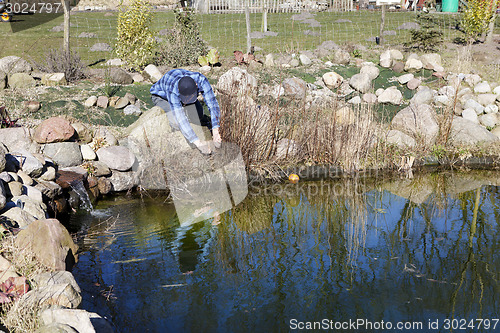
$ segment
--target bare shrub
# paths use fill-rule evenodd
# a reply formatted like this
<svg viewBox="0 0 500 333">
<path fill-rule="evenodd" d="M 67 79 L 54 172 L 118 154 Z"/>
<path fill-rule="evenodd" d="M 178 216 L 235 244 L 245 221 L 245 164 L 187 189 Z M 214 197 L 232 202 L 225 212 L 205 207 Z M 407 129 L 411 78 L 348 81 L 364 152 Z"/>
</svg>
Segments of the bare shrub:
<svg viewBox="0 0 500 333">
<path fill-rule="evenodd" d="M 40 71 L 51 73 L 64 73 L 67 81 L 70 82 L 76 81 L 86 77 L 86 65 L 82 61 L 77 52 L 69 52 L 69 53 L 62 49 L 51 49 L 46 53 L 44 61 L 40 62 L 33 62 L 33 66 Z"/>
</svg>

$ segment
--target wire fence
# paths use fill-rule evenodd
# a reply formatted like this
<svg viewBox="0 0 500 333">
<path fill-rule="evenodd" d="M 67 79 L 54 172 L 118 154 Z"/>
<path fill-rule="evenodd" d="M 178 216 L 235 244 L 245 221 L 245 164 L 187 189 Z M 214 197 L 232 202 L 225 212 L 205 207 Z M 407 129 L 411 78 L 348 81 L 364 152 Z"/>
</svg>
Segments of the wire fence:
<svg viewBox="0 0 500 333">
<path fill-rule="evenodd" d="M 333 41 L 339 45 L 348 44 L 375 47 L 380 31 L 381 12 L 374 10 L 365 10 L 361 11 L 328 11 L 291 13 L 287 12 L 271 13 L 250 13 L 251 43 L 256 49 L 264 54 L 271 53 L 287 53 L 313 50 L 326 41 Z M 88 12 L 77 12 L 71 16 L 72 49 L 77 50 L 85 61 L 92 62 L 102 58 L 113 58 L 112 50 L 116 39 L 117 12 L 100 13 Z M 246 51 L 247 39 L 247 30 L 244 13 L 197 14 L 201 37 L 211 46 L 218 49 L 221 55 L 228 56 L 236 50 Z M 422 21 L 414 11 L 388 11 L 385 16 L 384 43 L 387 47 L 402 44 L 411 40 L 410 30 L 422 27 Z M 460 14 L 436 13 L 430 21 L 432 28 L 442 32 L 445 42 L 463 34 L 457 29 Z M 156 11 L 152 27 L 157 33 L 157 40 L 161 42 L 174 23 L 174 15 L 172 11 Z"/>
</svg>

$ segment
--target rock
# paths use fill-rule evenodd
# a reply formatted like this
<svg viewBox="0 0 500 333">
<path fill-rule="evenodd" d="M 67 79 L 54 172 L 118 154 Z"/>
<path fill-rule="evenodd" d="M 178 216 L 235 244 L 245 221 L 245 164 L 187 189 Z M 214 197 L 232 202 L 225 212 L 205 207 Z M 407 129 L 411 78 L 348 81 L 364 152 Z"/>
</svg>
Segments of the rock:
<svg viewBox="0 0 500 333">
<path fill-rule="evenodd" d="M 6 156 L 11 156 L 16 159 L 17 163 L 22 169 L 26 174 L 32 177 L 38 177 L 42 174 L 44 166 L 37 158 L 30 153 L 26 151 L 19 152 L 14 152 Z"/>
<path fill-rule="evenodd" d="M 500 85 L 498 86 L 493 89 L 493 93 L 498 96 L 500 96 Z"/>
<path fill-rule="evenodd" d="M 475 145 L 481 142 L 487 142 L 485 143 L 496 142 L 500 139 L 495 135 L 491 133 L 485 128 L 468 120 L 461 117 L 454 117 L 452 123 L 450 135 L 449 142 L 456 145 Z"/>
<path fill-rule="evenodd" d="M 23 170 L 18 170 L 18 172 L 17 173 L 22 183 L 22 184 L 27 185 L 29 186 L 33 184 L 33 179 L 26 174 Z"/>
<path fill-rule="evenodd" d="M 4 181 L 0 180 L 0 210 L 1 210 L 5 207 L 7 200 L 7 192 L 4 185 Z"/>
<path fill-rule="evenodd" d="M 95 143 L 99 141 L 103 142 L 105 146 L 111 146 L 119 144 L 116 138 L 112 132 L 108 129 L 104 127 L 99 127 L 94 133 L 93 144 L 94 142 L 94 147 L 96 147 Z"/>
<path fill-rule="evenodd" d="M 479 83 L 474 86 L 474 92 L 477 94 L 481 94 L 490 93 L 491 91 L 491 87 L 488 82 L 484 82 L 486 81 Z"/>
<path fill-rule="evenodd" d="M 362 93 L 366 93 L 370 90 L 372 85 L 372 81 L 368 75 L 363 73 L 361 73 L 353 75 L 349 81 L 350 86 Z"/>
<path fill-rule="evenodd" d="M 110 45 L 106 43 L 95 43 L 90 49 L 91 52 L 108 52 L 112 51 L 112 49 Z"/>
<path fill-rule="evenodd" d="M 5 89 L 7 86 L 7 74 L 2 72 L 0 72 L 0 90 Z"/>
<path fill-rule="evenodd" d="M 47 207 L 42 201 L 35 200 L 31 198 L 26 195 L 17 196 L 12 198 L 12 202 L 14 202 L 18 206 L 21 202 L 23 211 L 29 214 L 38 220 L 43 219 L 47 217 L 46 211 Z"/>
<path fill-rule="evenodd" d="M 55 323 L 50 323 L 52 324 L 45 325 L 41 325 L 36 332 L 37 333 L 80 333 L 70 326 L 65 324 Z"/>
<path fill-rule="evenodd" d="M 129 73 L 127 72 L 121 68 L 114 67 L 110 69 L 109 73 L 111 81 L 112 82 L 117 84 L 124 85 L 132 84 L 133 80 Z"/>
<path fill-rule="evenodd" d="M 96 105 L 98 98 L 97 96 L 91 96 L 84 102 L 84 106 L 87 107 L 92 107 Z"/>
<path fill-rule="evenodd" d="M 14 267 L 11 262 L 10 263 L 7 259 L 0 255 L 0 283 L 1 283 L 5 282 L 8 278 L 13 277 L 15 277 L 14 278 L 19 276 L 16 272 Z"/>
<path fill-rule="evenodd" d="M 108 107 L 109 99 L 107 96 L 100 96 L 97 98 L 96 105 L 101 108 L 106 108 Z"/>
<path fill-rule="evenodd" d="M 76 254 L 78 249 L 71 236 L 64 226 L 57 219 L 45 219 L 43 220 L 37 220 L 33 222 L 25 229 L 19 232 L 15 240 L 15 244 L 20 248 L 26 249 L 35 255 L 40 262 L 50 268 L 56 270 L 70 270 L 73 265 L 77 260 Z"/>
<path fill-rule="evenodd" d="M 376 94 L 370 93 L 365 93 L 367 94 L 363 94 L 362 99 L 365 103 L 372 104 L 377 103 L 378 99 Z"/>
<path fill-rule="evenodd" d="M 114 331 L 111 325 L 103 318 L 96 313 L 88 312 L 84 310 L 76 309 L 49 308 L 40 313 L 40 320 L 46 325 L 55 324 L 55 323 L 67 325 L 73 328 L 80 333 L 113 333 Z"/>
<path fill-rule="evenodd" d="M 65 76 L 65 73 L 53 73 L 49 74 L 45 74 L 42 76 L 41 83 L 46 86 L 55 86 L 66 85 L 67 83 Z"/>
<path fill-rule="evenodd" d="M 109 147 L 100 148 L 96 153 L 99 160 L 113 170 L 124 171 L 130 170 L 136 161 L 135 156 L 130 150 L 123 146 L 111 146 Z"/>
<path fill-rule="evenodd" d="M 498 113 L 499 111 L 499 107 L 496 105 L 492 104 L 485 106 L 484 112 L 487 114 L 494 113 Z"/>
<path fill-rule="evenodd" d="M 11 221 L 15 222 L 17 225 L 17 227 L 22 229 L 26 228 L 30 225 L 35 221 L 36 221 L 36 218 L 30 214 L 19 207 L 15 206 L 11 206 L 11 207 L 4 211 L 3 212 L 0 216 L 4 217 Z"/>
<path fill-rule="evenodd" d="M 6 162 L 6 158 L 7 150 L 3 144 L 0 144 L 0 172 L 2 172 L 5 170 L 7 161 Z"/>
<path fill-rule="evenodd" d="M 81 153 L 84 160 L 95 160 L 96 158 L 96 154 L 92 148 L 87 144 L 80 146 Z"/>
<path fill-rule="evenodd" d="M 323 81 L 328 88 L 331 89 L 335 89 L 339 87 L 342 84 L 343 78 L 342 76 L 334 72 L 326 72 L 322 77 Z"/>
<path fill-rule="evenodd" d="M 78 137 L 79 142 L 84 143 L 88 143 L 92 141 L 92 133 L 90 129 L 87 126 L 80 122 L 76 122 L 71 124 L 71 125 L 74 129 L 76 133 L 77 139 Z"/>
<path fill-rule="evenodd" d="M 300 54 L 299 57 L 299 59 L 302 65 L 307 66 L 311 65 L 312 61 L 311 60 L 308 56 L 304 54 Z"/>
<path fill-rule="evenodd" d="M 299 148 L 297 144 L 296 144 L 294 140 L 286 139 L 286 138 L 278 141 L 276 149 L 276 156 L 278 159 L 287 158 L 291 158 L 297 155 Z"/>
<path fill-rule="evenodd" d="M 22 190 L 23 186 L 22 183 L 21 183 L 17 181 L 12 181 L 6 184 L 6 192 L 8 197 L 18 196 L 22 195 Z"/>
<path fill-rule="evenodd" d="M 356 118 L 356 117 L 353 111 L 350 107 L 346 106 L 344 106 L 335 111 L 335 122 L 333 122 L 337 125 L 350 125 L 354 123 Z"/>
<path fill-rule="evenodd" d="M 422 62 L 418 59 L 413 58 L 409 58 L 406 62 L 404 68 L 405 71 L 417 71 L 423 68 L 423 66 Z"/>
<path fill-rule="evenodd" d="M 411 90 L 415 90 L 416 89 L 420 86 L 422 80 L 415 78 L 407 82 L 407 88 Z"/>
<path fill-rule="evenodd" d="M 136 83 L 140 83 L 144 82 L 145 78 L 144 80 L 143 74 L 142 76 L 140 73 L 132 73 L 131 76 L 135 84 Z"/>
<path fill-rule="evenodd" d="M 488 113 L 490 114 L 485 114 L 478 117 L 479 123 L 484 126 L 488 129 L 489 128 L 491 129 L 495 127 L 498 123 L 498 115 L 495 113 Z"/>
<path fill-rule="evenodd" d="M 56 175 L 56 171 L 54 167 L 50 166 L 49 165 L 39 178 L 42 180 L 49 181 L 50 181 L 54 180 Z"/>
<path fill-rule="evenodd" d="M 82 300 L 81 296 L 70 283 L 66 283 L 64 284 L 54 284 L 32 290 L 23 296 L 20 300 L 24 303 L 33 304 L 40 308 L 56 305 L 70 309 L 76 309 L 80 304 Z"/>
<path fill-rule="evenodd" d="M 106 195 L 110 193 L 113 189 L 113 186 L 110 180 L 107 178 L 106 178 L 103 177 L 98 179 L 98 188 L 100 193 L 104 195 Z"/>
<path fill-rule="evenodd" d="M 416 94 L 414 95 L 410 101 L 410 104 L 419 105 L 432 103 L 434 95 L 432 90 L 427 88 L 419 90 L 418 90 Z"/>
<path fill-rule="evenodd" d="M 75 133 L 74 129 L 71 125 L 66 119 L 59 117 L 52 117 L 43 121 L 36 129 L 34 134 L 34 138 L 37 143 L 49 143 L 66 141 L 73 137 Z"/>
<path fill-rule="evenodd" d="M 125 65 L 125 62 L 118 58 L 113 58 L 115 59 L 109 59 L 106 63 L 107 66 L 114 66 L 119 67 Z"/>
<path fill-rule="evenodd" d="M 434 96 L 434 103 L 439 106 L 445 106 L 450 105 L 451 101 L 452 102 L 448 96 L 442 95 L 436 95 L 438 96 Z"/>
<path fill-rule="evenodd" d="M 399 105 L 402 103 L 403 99 L 402 93 L 395 86 L 391 86 L 385 90 L 384 91 L 379 97 L 378 95 L 378 102 L 381 103 L 389 103 L 395 105 Z"/>
<path fill-rule="evenodd" d="M 125 115 L 139 115 L 143 112 L 135 105 L 129 105 L 125 107 L 123 111 Z"/>
<path fill-rule="evenodd" d="M 465 103 L 463 107 L 466 109 L 474 109 L 477 115 L 479 115 L 483 113 L 485 108 L 480 104 L 476 101 L 472 99 L 468 99 Z"/>
<path fill-rule="evenodd" d="M 479 75 L 475 74 L 466 74 L 464 80 L 469 86 L 473 87 L 479 83 L 481 82 L 481 78 Z"/>
<path fill-rule="evenodd" d="M 376 79 L 379 75 L 380 71 L 379 68 L 373 65 L 366 65 L 362 67 L 361 68 L 360 73 L 367 74 L 371 80 L 372 80 Z"/>
<path fill-rule="evenodd" d="M 495 104 L 496 98 L 497 97 L 495 94 L 489 93 L 491 94 L 481 94 L 477 95 L 477 102 L 482 105 L 485 106 Z"/>
<path fill-rule="evenodd" d="M 0 180 L 1 180 L 5 183 L 7 183 L 15 180 L 14 179 L 7 171 L 3 171 L 1 172 L 0 173 Z"/>
<path fill-rule="evenodd" d="M 266 55 L 264 63 L 264 67 L 269 68 L 273 67 L 275 66 L 274 61 L 274 57 L 272 53 Z"/>
<path fill-rule="evenodd" d="M 442 86 L 438 91 L 439 94 L 445 96 L 446 96 L 451 99 L 452 98 L 454 98 L 457 93 L 455 88 L 452 86 Z"/>
<path fill-rule="evenodd" d="M 435 141 L 439 132 L 439 126 L 436 120 L 436 114 L 432 107 L 426 104 L 422 104 L 418 105 L 411 105 L 398 112 L 391 122 L 391 128 L 394 129 L 399 130 L 415 138 L 420 138 L 426 146 L 431 146 Z"/>
<path fill-rule="evenodd" d="M 17 89 L 22 89 L 31 88 L 36 86 L 36 82 L 34 78 L 28 74 L 26 73 L 16 73 L 8 76 L 8 84 L 10 88 Z"/>
<path fill-rule="evenodd" d="M 257 94 L 258 87 L 256 78 L 250 74 L 245 70 L 238 67 L 233 67 L 228 71 L 221 76 L 217 84 L 217 89 L 222 93 L 229 95 L 233 94 L 242 95 L 248 95 L 251 97 Z"/>
<path fill-rule="evenodd" d="M 111 175 L 111 170 L 105 164 L 100 161 L 91 161 L 90 164 L 90 166 L 93 170 L 92 174 L 97 177 L 107 176 Z"/>
<path fill-rule="evenodd" d="M 4 73 L 8 75 L 19 73 L 31 73 L 32 69 L 31 65 L 25 60 L 17 56 L 7 56 L 0 59 L 0 72 Z"/>
<path fill-rule="evenodd" d="M 40 102 L 36 101 L 24 101 L 23 104 L 23 112 L 29 113 L 32 114 L 36 112 L 40 109 L 41 105 Z"/>
<path fill-rule="evenodd" d="M 108 178 L 112 185 L 113 191 L 117 192 L 126 191 L 132 189 L 138 185 L 138 179 L 135 173 L 131 171 L 127 172 L 123 172 L 115 170 L 112 170 L 112 175 Z"/>
<path fill-rule="evenodd" d="M 416 141 L 410 136 L 398 130 L 391 130 L 387 132 L 386 140 L 388 143 L 397 145 L 398 147 L 403 149 L 409 147 L 415 147 L 416 145 Z"/>
<path fill-rule="evenodd" d="M 409 82 L 410 80 L 414 79 L 414 74 L 410 73 L 409 74 L 405 74 L 398 77 L 397 79 L 400 84 L 405 84 Z"/>
<path fill-rule="evenodd" d="M 361 104 L 361 100 L 362 101 L 360 96 L 355 96 L 346 102 L 350 103 L 348 104 L 353 104 L 358 105 L 356 104 Z"/>
<path fill-rule="evenodd" d="M 282 82 L 282 86 L 284 90 L 284 95 L 294 98 L 299 99 L 304 99 L 306 95 L 307 87 L 307 83 L 303 80 L 299 78 L 294 77 L 292 78 L 287 78 Z"/>
<path fill-rule="evenodd" d="M 38 274 L 34 277 L 34 281 L 37 287 L 39 288 L 53 285 L 64 284 L 68 284 L 72 286 L 77 293 L 81 293 L 81 290 L 76 281 L 72 273 L 67 271 L 57 271 L 55 272 L 47 272 Z"/>
<path fill-rule="evenodd" d="M 152 83 L 156 83 L 159 79 L 160 80 L 163 75 L 155 65 L 150 64 L 144 68 L 144 74 Z"/>
<path fill-rule="evenodd" d="M 53 181 L 48 181 L 38 180 L 38 184 L 35 185 L 35 188 L 39 190 L 42 194 L 48 198 L 48 199 L 53 200 L 58 196 L 62 195 L 63 191 L 62 188 L 58 184 Z"/>
<path fill-rule="evenodd" d="M 126 93 L 125 93 L 124 97 L 126 97 L 132 105 L 133 104 L 135 103 L 137 99 L 136 96 L 128 92 Z"/>
<path fill-rule="evenodd" d="M 82 164 L 82 155 L 78 143 L 74 142 L 59 142 L 57 143 L 50 143 L 45 145 L 43 149 L 44 154 L 52 159 L 55 163 L 61 167 L 68 167 Z"/>
<path fill-rule="evenodd" d="M 346 51 L 341 49 L 336 49 L 334 52 L 332 62 L 334 62 L 336 64 L 344 65 L 348 65 L 350 62 L 351 58 L 349 52 Z"/>
<path fill-rule="evenodd" d="M 402 73 L 404 71 L 405 63 L 404 63 L 400 61 L 395 61 L 392 66 L 392 70 L 397 73 Z"/>
<path fill-rule="evenodd" d="M 129 103 L 129 102 L 128 98 L 124 97 L 120 97 L 117 101 L 115 105 L 113 106 L 117 109 L 122 109 L 126 107 Z"/>
<path fill-rule="evenodd" d="M 442 69 L 442 64 L 441 57 L 439 54 L 435 53 L 430 53 L 428 54 L 424 54 L 419 58 L 422 62 L 424 68 L 432 70 L 439 71 L 439 69 Z"/>
</svg>

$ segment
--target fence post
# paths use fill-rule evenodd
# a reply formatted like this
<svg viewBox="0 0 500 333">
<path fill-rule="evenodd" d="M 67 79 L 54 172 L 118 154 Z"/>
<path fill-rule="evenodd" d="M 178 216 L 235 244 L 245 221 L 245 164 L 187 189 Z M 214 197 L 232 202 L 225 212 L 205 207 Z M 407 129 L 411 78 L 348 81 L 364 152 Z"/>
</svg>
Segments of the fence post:
<svg viewBox="0 0 500 333">
<path fill-rule="evenodd" d="M 250 16 L 248 4 L 248 1 L 246 1 L 245 6 L 245 17 L 246 21 L 247 37 L 247 53 L 250 53 L 251 51 L 251 35 Z"/>
<path fill-rule="evenodd" d="M 385 23 L 385 19 L 386 5 L 384 4 L 382 4 L 381 9 L 381 20 L 379 36 L 380 45 L 383 45 L 383 35 Z"/>
</svg>

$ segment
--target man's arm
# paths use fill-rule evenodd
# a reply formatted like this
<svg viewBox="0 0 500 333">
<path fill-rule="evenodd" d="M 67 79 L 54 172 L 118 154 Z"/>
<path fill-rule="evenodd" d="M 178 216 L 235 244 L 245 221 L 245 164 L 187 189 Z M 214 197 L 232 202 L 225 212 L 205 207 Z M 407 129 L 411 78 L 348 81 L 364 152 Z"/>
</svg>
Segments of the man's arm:
<svg viewBox="0 0 500 333">
<path fill-rule="evenodd" d="M 200 89 L 203 93 L 204 100 L 210 112 L 211 119 L 212 125 L 212 129 L 218 128 L 219 126 L 220 108 L 212 88 L 206 77 L 200 74 Z"/>
</svg>

